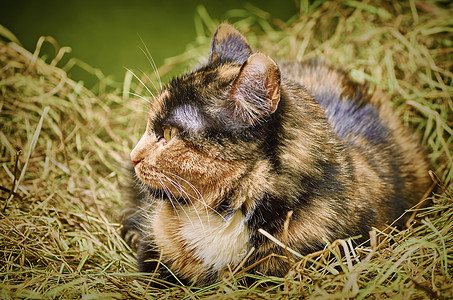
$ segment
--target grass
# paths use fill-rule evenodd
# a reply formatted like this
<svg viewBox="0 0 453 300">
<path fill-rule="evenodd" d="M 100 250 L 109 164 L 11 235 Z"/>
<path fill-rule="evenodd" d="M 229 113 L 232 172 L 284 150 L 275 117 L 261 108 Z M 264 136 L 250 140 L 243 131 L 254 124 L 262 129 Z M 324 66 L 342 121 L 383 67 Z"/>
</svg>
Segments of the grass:
<svg viewBox="0 0 453 300">
<path fill-rule="evenodd" d="M 253 46 L 279 58 L 303 60 L 320 57 L 334 64 L 343 66 L 356 80 L 369 82 L 371 92 L 380 91 L 392 97 L 392 103 L 405 123 L 419 135 L 432 164 L 432 176 L 437 186 L 435 193 L 428 198 L 434 203 L 426 208 L 410 211 L 415 217 L 406 230 L 400 231 L 390 227 L 386 232 L 373 231 L 368 245 L 354 248 L 348 240 L 335 241 L 323 251 L 301 258 L 284 278 L 255 276 L 240 270 L 228 279 L 207 288 L 171 286 L 167 289 L 148 288 L 136 271 L 134 255 L 119 236 L 119 216 L 123 205 L 121 184 L 125 181 L 122 166 L 145 127 L 146 102 L 133 94 L 150 97 L 141 82 L 128 72 L 123 83 L 112 82 L 100 72 L 74 59 L 62 67 L 60 60 L 68 48 L 60 48 L 52 38 L 40 38 L 33 54 L 14 43 L 0 42 L 1 177 L 0 228 L 0 297 L 5 299 L 16 298 L 82 298 L 86 299 L 119 298 L 289 298 L 300 296 L 319 299 L 348 298 L 424 298 L 447 299 L 453 297 L 453 146 L 453 101 L 453 41 L 453 7 L 445 2 L 425 2 L 411 1 L 390 3 L 382 0 L 365 2 L 351 1 L 314 2 L 300 1 L 300 12 L 288 21 L 278 20 L 255 7 L 227 12 L 227 17 L 246 36 Z M 201 6 L 195 21 L 198 37 L 181 56 L 170 58 L 159 69 L 161 75 L 175 68 L 187 69 L 208 54 L 210 37 L 221 20 L 213 20 Z M 66 71 L 75 65 L 82 67 L 99 78 L 99 85 L 89 88 L 68 78 Z M 49 42 L 55 46 L 57 55 L 53 57 L 40 57 L 41 44 Z M 139 77 L 148 87 L 155 78 L 155 72 Z M 1 26 L 0 31 L 4 37 L 14 41 L 14 35 Z M 255 284 L 245 287 L 243 277 L 255 277 Z"/>
</svg>

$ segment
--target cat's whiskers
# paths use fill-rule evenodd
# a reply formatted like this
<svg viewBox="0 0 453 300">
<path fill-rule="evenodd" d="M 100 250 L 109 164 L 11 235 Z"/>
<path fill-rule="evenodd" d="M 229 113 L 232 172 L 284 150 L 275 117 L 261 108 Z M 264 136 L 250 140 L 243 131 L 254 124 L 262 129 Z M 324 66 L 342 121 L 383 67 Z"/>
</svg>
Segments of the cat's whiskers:
<svg viewBox="0 0 453 300">
<path fill-rule="evenodd" d="M 169 171 L 165 172 L 172 176 L 176 178 L 177 179 L 181 180 L 189 186 L 195 193 L 199 198 L 197 199 L 199 200 L 204 204 L 206 205 L 205 201 L 200 191 L 191 183 L 185 179 L 171 172 L 167 172 Z"/>
<path fill-rule="evenodd" d="M 166 195 L 170 202 L 173 208 L 173 209 L 178 216 L 179 217 L 178 211 L 177 210 L 173 202 L 172 197 L 171 191 L 169 191 L 167 187 L 159 177 L 158 181 L 161 186 L 163 191 Z"/>
<path fill-rule="evenodd" d="M 175 179 L 182 188 L 182 186 L 178 180 L 181 180 L 189 186 L 195 193 L 197 197 L 196 197 L 184 190 L 184 191 L 189 197 L 194 199 L 196 201 L 201 203 L 206 209 L 208 219 L 209 221 L 208 207 L 201 193 L 195 186 L 188 181 L 181 177 L 173 173 L 169 172 L 166 172 L 169 174 L 174 177 L 175 177 Z"/>
<path fill-rule="evenodd" d="M 164 201 L 164 196 L 166 195 L 178 217 L 179 217 L 178 211 L 175 205 L 173 200 L 175 200 L 187 216 L 187 214 L 183 208 L 177 199 L 177 198 L 171 191 L 169 187 L 165 184 L 164 180 L 168 180 L 167 176 L 163 175 L 147 168 L 143 170 L 146 177 L 149 177 L 149 179 L 155 180 L 158 182 L 162 189 L 156 190 L 153 191 L 152 199 L 157 199 L 158 197 L 157 193 L 160 191 L 159 196 L 162 201 Z M 141 180 L 140 179 L 141 187 L 141 192 L 146 193 L 149 186 L 148 184 Z"/>
<path fill-rule="evenodd" d="M 160 92 L 162 89 L 162 83 L 161 78 L 154 60 L 148 48 L 140 35 L 139 37 L 144 47 L 144 49 L 140 48 L 145 55 L 152 68 L 155 73 L 160 87 Z M 155 88 L 157 92 L 158 90 L 153 83 L 154 88 Z M 145 51 L 146 49 L 146 53 Z"/>
<path fill-rule="evenodd" d="M 162 91 L 161 86 L 160 89 L 155 85 L 154 80 L 151 79 L 147 72 L 142 71 L 144 70 L 139 69 L 140 72 L 142 73 L 146 80 L 150 82 L 157 95 Z"/>
<path fill-rule="evenodd" d="M 176 177 L 176 178 L 181 180 L 191 187 L 194 192 L 196 193 L 199 198 L 197 198 L 189 194 L 193 199 L 201 203 L 205 207 L 207 215 L 208 220 L 209 222 L 209 213 L 208 209 L 212 211 L 222 218 L 225 222 L 227 220 L 218 212 L 213 208 L 207 204 L 201 193 L 195 186 L 185 179 L 173 173 L 169 172 L 166 172 L 172 176 Z"/>
<path fill-rule="evenodd" d="M 194 209 L 195 212 L 198 218 L 200 225 L 201 223 L 202 228 L 204 228 L 204 226 L 201 218 L 198 212 L 198 211 L 190 198 L 192 197 L 193 198 L 184 188 L 178 181 L 175 181 L 164 175 L 165 177 L 172 185 L 177 191 L 184 200 L 185 200 L 186 204 L 190 203 Z M 193 223 L 189 216 L 186 214 L 188 217 L 191 224 L 193 225 Z M 184 193 L 185 195 L 185 196 L 183 195 Z M 185 197 L 186 195 L 187 197 L 187 198 Z"/>
<path fill-rule="evenodd" d="M 173 198 L 178 205 L 189 220 L 193 227 L 193 225 L 192 221 L 189 215 L 184 208 L 180 203 L 177 198 L 163 181 L 160 177 L 159 180 L 159 182 L 161 185 L 171 203 L 174 210 L 178 217 L 179 218 L 180 217 L 177 209 L 174 203 Z M 168 179 L 165 175 L 161 174 L 163 176 L 168 180 Z"/>
<path fill-rule="evenodd" d="M 158 192 L 157 190 L 153 190 L 151 200 L 152 201 L 148 202 L 149 207 L 150 206 L 154 206 L 155 202 L 156 204 L 156 199 L 160 198 L 163 199 L 163 193 L 159 190 L 160 194 L 159 192 L 159 198 L 158 196 Z"/>
<path fill-rule="evenodd" d="M 143 100 L 149 104 L 151 104 L 151 101 L 147 98 L 139 94 L 133 92 L 129 92 L 126 94 L 132 95 L 139 98 Z"/>
<path fill-rule="evenodd" d="M 155 97 L 154 93 L 153 93 L 147 85 L 131 70 L 127 68 L 125 69 L 132 74 L 144 87 L 147 91 L 152 97 Z"/>
<path fill-rule="evenodd" d="M 139 192 L 146 195 L 147 189 L 147 184 L 142 181 L 134 171 L 135 178 L 134 183 L 135 181 L 135 188 L 137 188 Z"/>
</svg>

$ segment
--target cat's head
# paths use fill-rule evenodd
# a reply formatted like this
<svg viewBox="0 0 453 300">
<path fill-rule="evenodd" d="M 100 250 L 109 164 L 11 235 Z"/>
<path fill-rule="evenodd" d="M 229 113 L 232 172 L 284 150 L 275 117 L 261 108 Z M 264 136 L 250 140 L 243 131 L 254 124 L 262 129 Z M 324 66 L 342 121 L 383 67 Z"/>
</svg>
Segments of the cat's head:
<svg viewBox="0 0 453 300">
<path fill-rule="evenodd" d="M 263 148 L 270 143 L 268 137 L 274 134 L 270 132 L 279 105 L 281 93 L 279 68 L 271 58 L 260 52 L 253 53 L 245 38 L 229 24 L 221 24 L 212 38 L 210 57 L 206 65 L 169 83 L 151 103 L 146 131 L 132 152 L 131 158 L 140 179 L 152 188 L 163 191 L 170 197 L 192 199 L 196 202 L 202 197 L 218 199 L 236 184 L 236 182 L 266 154 Z M 219 203 L 206 203 L 210 206 L 215 206 Z M 275 137 L 270 140 L 275 141 Z"/>
</svg>

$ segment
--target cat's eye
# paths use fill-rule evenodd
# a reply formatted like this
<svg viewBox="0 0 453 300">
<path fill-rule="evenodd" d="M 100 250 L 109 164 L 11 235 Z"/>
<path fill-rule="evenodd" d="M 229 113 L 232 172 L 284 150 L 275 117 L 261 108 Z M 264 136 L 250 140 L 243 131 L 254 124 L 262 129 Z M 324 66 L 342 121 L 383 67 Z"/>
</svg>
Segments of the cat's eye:
<svg viewBox="0 0 453 300">
<path fill-rule="evenodd" d="M 168 142 L 176 135 L 177 131 L 178 130 L 174 127 L 165 127 L 163 130 L 163 136 L 166 142 Z"/>
</svg>

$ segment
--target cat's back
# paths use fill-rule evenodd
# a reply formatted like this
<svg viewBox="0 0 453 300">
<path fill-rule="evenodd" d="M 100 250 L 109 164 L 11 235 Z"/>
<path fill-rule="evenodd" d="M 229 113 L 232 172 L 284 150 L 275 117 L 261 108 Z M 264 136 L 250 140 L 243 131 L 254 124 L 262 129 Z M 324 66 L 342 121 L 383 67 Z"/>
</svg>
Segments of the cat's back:
<svg viewBox="0 0 453 300">
<path fill-rule="evenodd" d="M 312 61 L 304 64 L 298 63 L 285 63 L 281 65 L 283 74 L 288 78 L 298 83 L 312 95 L 315 101 L 321 106 L 328 121 L 335 133 L 340 139 L 352 142 L 358 138 L 362 138 L 374 145 L 386 143 L 390 130 L 386 124 L 394 118 L 392 113 L 387 114 L 381 109 L 386 105 L 384 99 L 373 99 L 371 95 L 367 93 L 367 86 L 359 84 L 351 80 L 347 74 L 341 70 L 333 68 L 326 64 L 319 61 Z"/>
<path fill-rule="evenodd" d="M 413 206 L 420 200 L 430 181 L 428 175 L 428 164 L 424 153 L 419 144 L 417 139 L 402 123 L 399 116 L 394 112 L 390 105 L 390 99 L 377 92 L 370 94 L 367 86 L 353 81 L 346 72 L 332 67 L 320 61 L 314 61 L 307 63 L 288 62 L 280 64 L 282 75 L 288 79 L 299 84 L 313 97 L 315 101 L 322 109 L 329 125 L 334 133 L 343 144 L 351 156 L 351 160 L 355 162 L 356 174 L 362 174 L 360 168 L 363 167 L 363 174 L 370 174 L 370 170 L 376 174 L 376 182 L 363 182 L 371 188 L 378 185 L 382 185 L 381 192 L 393 190 L 387 197 L 389 206 Z M 395 211 L 402 211 L 395 207 Z"/>
</svg>

